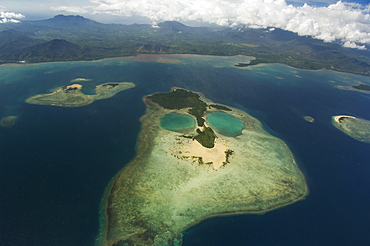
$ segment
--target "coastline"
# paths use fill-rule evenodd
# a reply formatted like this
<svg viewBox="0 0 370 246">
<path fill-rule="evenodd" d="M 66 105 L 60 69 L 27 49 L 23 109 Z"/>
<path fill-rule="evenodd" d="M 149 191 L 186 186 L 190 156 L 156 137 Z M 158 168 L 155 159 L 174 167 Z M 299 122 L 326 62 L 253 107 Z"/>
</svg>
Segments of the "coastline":
<svg viewBox="0 0 370 246">
<path fill-rule="evenodd" d="M 141 119 L 142 127 L 138 140 L 138 149 L 136 157 L 121 170 L 115 177 L 110 189 L 109 202 L 105 204 L 108 225 L 105 229 L 105 239 L 100 241 L 101 245 L 112 245 L 116 242 L 136 243 L 148 240 L 156 245 L 160 245 L 159 241 L 181 242 L 181 233 L 185 230 L 206 219 L 214 217 L 242 214 L 262 214 L 275 209 L 286 206 L 302 199 L 309 194 L 304 175 L 300 171 L 294 160 L 294 156 L 283 142 L 264 131 L 260 122 L 242 111 L 234 108 L 232 114 L 247 121 L 244 134 L 254 134 L 253 138 L 261 138 L 267 140 L 269 146 L 277 146 L 279 154 L 283 150 L 283 159 L 289 163 L 285 163 L 277 174 L 263 162 L 254 167 L 248 168 L 245 173 L 239 175 L 238 170 L 244 166 L 238 162 L 244 158 L 237 146 L 241 138 L 245 140 L 245 136 L 231 137 L 222 137 L 228 141 L 233 141 L 232 147 L 237 153 L 226 167 L 215 170 L 210 166 L 197 164 L 193 161 L 163 154 L 169 153 L 178 140 L 174 142 L 170 140 L 180 134 L 161 129 L 156 123 L 158 119 L 173 110 L 164 110 L 160 107 L 146 100 L 147 108 L 146 113 Z M 248 195 L 241 187 L 248 187 L 244 175 L 255 180 L 254 173 L 261 178 L 260 182 L 267 184 L 269 188 L 256 197 L 252 193 Z M 296 175 L 293 179 L 286 177 L 276 190 L 273 184 L 275 179 L 280 180 L 280 175 L 285 175 L 286 167 L 291 171 L 287 172 Z M 237 192 L 231 195 L 222 193 L 218 195 L 217 189 L 226 189 L 231 186 L 231 194 L 234 188 Z M 267 168 L 268 177 L 265 181 L 265 174 L 258 174 L 260 168 Z M 266 196 L 265 206 L 258 200 Z M 294 186 L 301 191 L 296 191 L 291 194 L 287 190 L 295 190 Z M 189 175 L 180 178 L 183 172 Z M 135 215 L 135 221 L 128 218 Z M 154 184 L 162 184 L 158 187 L 153 187 Z M 167 180 L 167 184 L 163 183 L 162 179 Z M 278 192 L 286 194 L 281 197 Z M 231 181 L 235 175 L 237 180 Z M 206 188 L 214 187 L 213 191 Z M 206 103 L 211 102 L 202 98 Z M 243 142 L 242 150 L 246 147 Z M 286 196 L 285 200 L 278 200 Z M 252 145 L 258 142 L 251 141 Z M 156 217 L 161 213 L 161 218 Z M 131 208 L 140 212 L 134 212 Z M 159 218 L 161 223 L 156 222 Z M 172 225 L 171 229 L 166 226 Z"/>
<path fill-rule="evenodd" d="M 118 171 L 116 175 L 110 180 L 106 188 L 105 189 L 100 202 L 99 213 L 99 218 L 98 216 L 99 222 L 99 230 L 97 236 L 95 240 L 95 245 L 97 246 L 102 245 L 106 245 L 106 241 L 102 241 L 106 238 L 106 236 L 108 229 L 108 213 L 107 211 L 109 202 L 109 195 L 113 187 L 118 176 L 124 167 L 122 169 Z"/>
<path fill-rule="evenodd" d="M 137 158 L 141 157 L 142 153 L 145 153 L 150 150 L 150 145 L 146 144 L 144 140 L 146 139 L 146 133 L 143 126 L 143 119 L 146 114 L 140 118 L 140 123 L 142 126 L 138 136 L 137 141 L 136 154 L 133 160 L 123 166 L 110 181 L 106 188 L 103 197 L 102 195 L 100 215 L 105 217 L 103 218 L 99 218 L 100 225 L 99 226 L 99 234 L 96 240 L 96 246 L 111 245 L 106 241 L 109 227 L 108 219 L 109 213 L 108 211 L 109 201 L 111 198 L 111 194 L 116 183 L 122 172 L 127 169 L 134 165 L 131 163 Z M 137 150 L 141 150 L 140 152 Z"/>
<path fill-rule="evenodd" d="M 149 54 L 145 53 L 141 53 L 136 55 L 121 56 L 113 57 L 105 57 L 97 59 L 86 60 L 56 61 L 43 62 L 25 63 L 4 63 L 0 64 L 0 66 L 26 66 L 43 64 L 56 63 L 63 63 L 68 62 L 72 63 L 85 62 L 100 62 L 104 61 L 125 59 L 133 61 L 150 62 L 159 62 L 154 59 L 155 55 L 159 57 L 161 56 L 169 58 L 184 57 L 223 57 L 227 58 L 239 56 L 249 58 L 255 58 L 250 61 L 251 62 L 258 57 L 247 55 L 240 55 L 242 54 L 234 55 L 227 55 L 223 56 L 219 55 L 195 54 L 185 54 L 169 53 L 163 54 L 159 53 L 155 54 L 151 53 Z M 274 62 L 258 62 L 255 64 L 246 64 L 246 66 L 234 66 L 238 64 L 234 64 L 233 68 L 234 67 L 244 69 L 261 66 L 268 65 L 279 64 L 287 66 L 297 70 L 316 71 L 322 72 L 323 71 L 328 71 L 341 73 L 345 74 L 347 73 L 366 77 L 370 77 L 370 74 L 367 74 L 351 71 L 338 70 L 325 68 L 313 69 L 302 67 L 297 67 L 290 65 L 286 63 Z M 163 63 L 172 63 L 177 64 L 177 62 L 165 62 L 165 59 Z M 355 91 L 360 91 L 359 89 Z"/>
<path fill-rule="evenodd" d="M 353 116 L 343 115 L 339 115 L 337 116 L 333 116 L 333 120 L 338 123 L 340 123 L 340 120 L 342 117 L 347 118 L 355 119 L 357 118 Z"/>
<path fill-rule="evenodd" d="M 356 85 L 357 85 L 357 83 L 352 83 L 354 84 L 352 85 L 347 86 L 344 86 L 340 85 L 336 86 L 338 89 L 343 90 L 352 91 L 366 94 L 370 94 L 370 91 L 364 90 L 360 90 L 353 87 L 353 85 Z"/>
<path fill-rule="evenodd" d="M 90 95 L 82 93 L 82 84 L 74 84 L 55 88 L 51 93 L 47 94 L 37 94 L 30 97 L 25 100 L 25 102 L 31 104 L 52 106 L 73 107 L 79 107 L 88 105 L 98 100 L 106 99 L 112 97 L 118 93 L 125 90 L 132 88 L 136 86 L 133 82 L 109 82 L 100 84 L 95 87 L 95 95 Z"/>
<path fill-rule="evenodd" d="M 113 60 L 121 60 L 123 59 L 135 61 L 150 62 L 154 62 L 161 57 L 169 58 L 184 57 L 218 57 L 226 59 L 232 57 L 236 57 L 255 58 L 254 56 L 242 55 L 227 55 L 223 56 L 219 55 L 213 55 L 191 54 L 183 54 L 171 53 L 165 54 L 159 53 L 155 54 L 151 53 L 149 54 L 145 53 L 141 53 L 136 55 L 121 56 L 113 57 L 106 57 L 97 59 L 85 60 L 72 60 L 58 61 L 38 62 L 22 63 L 14 62 L 4 63 L 0 63 L 0 67 L 3 66 L 25 66 L 45 64 L 56 63 L 62 63 L 95 62 L 99 62 Z M 165 63 L 167 62 L 162 62 Z"/>
<path fill-rule="evenodd" d="M 267 132 L 283 140 L 294 154 L 295 161 L 305 176 L 310 190 L 310 195 L 299 202 L 264 214 L 238 215 L 222 214 L 193 226 L 183 233 L 183 246 L 200 245 L 210 245 L 247 242 L 252 245 L 264 243 L 268 245 L 292 243 L 298 245 L 302 242 L 346 242 L 360 245 L 370 240 L 365 226 L 370 219 L 364 206 L 367 199 L 363 195 L 370 180 L 366 178 L 368 145 L 353 139 L 331 125 L 331 116 L 341 114 L 370 119 L 366 105 L 370 104 L 370 98 L 361 93 L 338 90 L 334 85 L 362 82 L 369 84 L 368 78 L 347 74 L 338 74 L 327 71 L 322 73 L 296 70 L 280 65 L 267 65 L 244 71 L 229 67 L 221 69 L 209 67 L 206 61 L 199 57 L 189 59 L 205 66 L 148 63 L 123 60 L 100 63 L 61 63 L 42 66 L 2 68 L 2 95 L 3 115 L 21 115 L 14 128 L 0 128 L 3 136 L 12 138 L 3 149 L 4 175 L 8 185 L 4 187 L 14 202 L 4 202 L 4 216 L 2 222 L 6 237 L 12 240 L 15 245 L 24 245 L 33 241 L 76 245 L 80 244 L 93 245 L 98 234 L 99 210 L 103 195 L 112 178 L 136 156 L 138 139 L 141 128 L 140 118 L 145 114 L 145 106 L 141 100 L 143 95 L 158 92 L 166 92 L 175 86 L 202 92 L 216 103 L 222 103 L 242 110 L 259 119 Z M 127 81 L 138 82 L 136 89 L 121 93 L 110 99 L 79 108 L 60 108 L 26 105 L 23 99 L 37 93 L 49 93 L 49 89 L 70 84 L 70 80 L 79 77 L 95 79 L 92 83 L 84 83 L 83 91 L 92 94 L 95 85 L 108 81 Z M 62 165 L 49 165 L 45 170 L 41 162 L 30 164 L 26 155 L 18 155 L 16 149 L 32 154 L 43 148 L 47 150 L 40 160 L 54 160 Z M 29 179 L 38 180 L 42 175 L 48 185 L 47 191 L 41 185 L 28 190 Z M 346 216 L 357 223 L 350 227 L 341 226 L 341 211 L 347 211 Z M 73 148 L 70 154 L 60 152 L 61 146 L 68 146 L 68 142 L 76 142 L 78 149 Z M 23 223 L 22 228 L 7 226 L 24 221 L 25 216 L 19 210 L 28 212 L 27 219 L 33 223 Z M 22 205 L 22 196 L 16 195 L 17 191 L 31 198 L 26 206 Z M 302 119 L 305 114 L 316 118 L 316 123 L 309 123 Z M 64 200 L 56 207 L 44 201 L 51 199 L 56 202 Z M 61 190 L 49 198 L 48 190 Z M 54 134 L 60 141 L 50 146 Z M 61 187 L 59 180 L 66 181 L 66 186 Z M 23 237 L 19 237 L 20 231 L 28 231 Z M 38 207 L 37 214 L 33 213 L 32 207 Z M 22 179 L 28 169 L 27 179 Z M 286 80 L 274 79 L 280 76 Z"/>
<path fill-rule="evenodd" d="M 346 115 L 339 115 L 335 116 L 332 116 L 332 125 L 347 135 L 354 139 L 363 143 L 370 143 L 370 121 L 352 116 Z"/>
</svg>

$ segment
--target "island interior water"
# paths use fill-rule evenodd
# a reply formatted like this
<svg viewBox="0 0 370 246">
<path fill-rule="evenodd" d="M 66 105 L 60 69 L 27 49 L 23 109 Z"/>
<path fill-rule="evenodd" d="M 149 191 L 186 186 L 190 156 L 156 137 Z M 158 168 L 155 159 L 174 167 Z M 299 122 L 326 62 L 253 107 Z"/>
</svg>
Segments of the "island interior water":
<svg viewBox="0 0 370 246">
<path fill-rule="evenodd" d="M 74 62 L 0 66 L 0 117 L 18 115 L 16 124 L 10 128 L 0 128 L 0 245 L 8 246 L 29 245 L 93 245 L 98 232 L 100 199 L 111 178 L 136 155 L 136 142 L 140 129 L 140 118 L 145 112 L 142 96 L 158 92 L 168 92 L 174 86 L 200 92 L 215 102 L 239 108 L 258 118 L 266 130 L 285 141 L 293 153 L 300 167 L 304 171 L 310 190 L 310 195 L 304 200 L 280 209 L 261 215 L 243 215 L 210 219 L 184 232 L 184 245 L 220 246 L 229 245 L 282 245 L 286 246 L 307 245 L 354 245 L 367 246 L 370 239 L 369 191 L 370 187 L 369 145 L 357 141 L 347 136 L 331 125 L 331 116 L 339 114 L 347 114 L 370 120 L 370 96 L 359 92 L 340 90 L 334 86 L 360 82 L 370 85 L 370 78 L 355 75 L 325 71 L 312 71 L 298 70 L 280 64 L 263 65 L 242 69 L 221 65 L 221 59 L 216 66 L 200 57 L 184 57 L 190 61 L 184 64 L 165 64 L 146 62 L 136 62 L 125 59 L 108 60 L 93 62 Z M 32 95 L 49 92 L 53 88 L 68 85 L 74 78 L 86 78 L 97 84 L 114 81 L 134 82 L 138 87 L 119 93 L 114 97 L 79 108 L 67 108 L 26 104 L 23 100 Z M 316 121 L 311 124 L 302 118 L 307 115 L 312 116 Z M 198 59 L 193 64 L 190 59 Z"/>
<path fill-rule="evenodd" d="M 242 121 L 238 119 L 234 116 L 227 113 L 221 112 L 211 112 L 206 115 L 206 122 L 210 124 L 210 126 L 223 135 L 227 136 L 231 136 L 233 137 L 241 134 L 244 127 L 244 125 Z"/>
<path fill-rule="evenodd" d="M 96 84 L 94 83 L 83 82 L 85 83 L 80 83 L 82 86 L 81 92 L 84 94 L 89 95 L 94 95 L 96 94 L 95 87 L 96 89 Z"/>
<path fill-rule="evenodd" d="M 175 130 L 181 130 L 195 127 L 195 121 L 192 116 L 187 115 L 183 115 L 172 113 L 170 113 L 160 118 L 160 126 L 164 129 L 177 131 Z"/>
</svg>

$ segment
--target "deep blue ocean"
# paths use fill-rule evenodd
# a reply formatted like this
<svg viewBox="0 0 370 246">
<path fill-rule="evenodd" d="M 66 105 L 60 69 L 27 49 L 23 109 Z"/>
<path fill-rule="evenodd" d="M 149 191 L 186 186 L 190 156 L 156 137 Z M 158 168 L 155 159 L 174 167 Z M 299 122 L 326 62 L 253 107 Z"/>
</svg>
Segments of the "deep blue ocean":
<svg viewBox="0 0 370 246">
<path fill-rule="evenodd" d="M 370 85 L 370 77 L 327 71 L 309 71 L 295 69 L 281 64 L 261 65 L 244 69 L 221 65 L 226 59 L 197 57 L 181 57 L 181 64 L 175 64 L 133 61 L 125 58 L 104 60 L 95 62 L 71 62 L 28 65 L 0 65 L 0 118 L 10 115 L 19 116 L 14 126 L 10 128 L 0 127 L 0 245 L 5 246 L 75 246 L 94 245 L 99 229 L 99 206 L 105 189 L 112 177 L 134 157 L 137 137 L 141 127 L 139 119 L 146 112 L 141 96 L 158 92 L 168 92 L 174 86 L 200 92 L 213 101 L 242 109 L 261 121 L 267 131 L 285 141 L 292 151 L 306 177 L 311 194 L 304 200 L 262 215 L 242 215 L 209 219 L 184 232 L 184 246 L 248 245 L 279 246 L 347 245 L 366 246 L 370 244 L 370 144 L 365 144 L 351 138 L 331 125 L 331 116 L 345 114 L 370 120 L 370 94 L 338 89 L 336 86 L 362 83 Z M 87 92 L 97 84 L 108 82 L 135 82 L 136 87 L 120 93 L 109 99 L 97 101 L 90 105 L 78 108 L 32 105 L 24 103 L 25 99 L 35 94 L 46 93 L 59 86 L 69 85 L 71 80 L 76 78 L 86 78 L 94 80 L 84 83 Z M 306 115 L 312 116 L 316 121 L 311 124 L 302 118 Z"/>
</svg>

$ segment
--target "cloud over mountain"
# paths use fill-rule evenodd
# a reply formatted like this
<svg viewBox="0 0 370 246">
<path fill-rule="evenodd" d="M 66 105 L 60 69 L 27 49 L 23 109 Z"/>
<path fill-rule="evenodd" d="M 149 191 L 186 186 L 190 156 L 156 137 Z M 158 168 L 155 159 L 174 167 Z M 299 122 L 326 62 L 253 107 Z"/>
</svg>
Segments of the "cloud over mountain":
<svg viewBox="0 0 370 246">
<path fill-rule="evenodd" d="M 226 26 L 247 25 L 251 27 L 275 27 L 298 33 L 300 35 L 308 35 L 329 42 L 337 40 L 341 40 L 344 46 L 354 48 L 365 48 L 364 44 L 370 44 L 370 4 L 366 6 L 352 3 L 347 3 L 339 1 L 326 7 L 316 7 L 305 4 L 300 7 L 290 5 L 284 0 L 189 0 L 185 1 L 181 0 L 89 0 L 93 4 L 82 8 L 61 6 L 58 10 L 63 10 L 75 13 L 86 13 L 86 11 L 92 14 L 105 14 L 123 16 L 143 16 L 148 18 L 154 22 L 171 20 L 186 21 L 197 21 L 209 23 L 213 23 Z"/>
<path fill-rule="evenodd" d="M 1 6 L 0 7 L 0 23 L 6 23 L 10 22 L 15 23 L 21 22 L 18 20 L 26 17 L 21 14 L 12 12 L 10 12 L 6 11 L 6 8 Z"/>
</svg>

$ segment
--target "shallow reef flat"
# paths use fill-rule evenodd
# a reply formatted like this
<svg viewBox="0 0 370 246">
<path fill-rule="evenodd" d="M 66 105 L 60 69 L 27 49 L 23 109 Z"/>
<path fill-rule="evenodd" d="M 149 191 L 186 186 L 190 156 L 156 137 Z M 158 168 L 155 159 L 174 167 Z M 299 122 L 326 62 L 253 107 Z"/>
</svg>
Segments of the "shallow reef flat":
<svg viewBox="0 0 370 246">
<path fill-rule="evenodd" d="M 363 119 L 357 118 L 352 116 L 344 115 L 339 115 L 337 116 L 333 116 L 332 119 L 332 123 L 335 127 L 343 132 L 349 136 L 359 141 L 367 143 L 370 143 L 370 121 Z"/>
<path fill-rule="evenodd" d="M 0 126 L 5 127 L 13 127 L 15 124 L 18 117 L 19 116 L 6 116 L 0 119 Z"/>
<path fill-rule="evenodd" d="M 47 94 L 41 94 L 32 96 L 25 100 L 28 104 L 46 105 L 68 107 L 78 107 L 87 105 L 92 103 L 97 100 L 106 99 L 111 97 L 115 95 L 119 92 L 125 90 L 135 87 L 135 84 L 130 82 L 110 82 L 102 84 L 96 86 L 94 95 L 88 95 L 81 92 L 82 85 L 78 84 L 74 84 L 57 88 L 51 93 Z"/>
<path fill-rule="evenodd" d="M 306 120 L 308 122 L 312 123 L 316 120 L 311 116 L 303 116 L 304 120 Z"/>
<path fill-rule="evenodd" d="M 242 55 L 226 56 L 203 55 L 189 54 L 139 54 L 136 56 L 132 56 L 123 58 L 129 60 L 143 62 L 170 63 L 175 64 L 194 64 L 207 62 L 207 65 L 218 67 L 244 67 L 237 64 L 243 64 L 246 66 L 250 66 L 250 63 L 254 61 L 256 57 Z"/>
<path fill-rule="evenodd" d="M 353 83 L 353 85 L 349 85 L 345 86 L 346 85 L 340 85 L 336 86 L 338 89 L 354 91 L 363 93 L 368 94 L 370 94 L 370 86 L 366 84 L 358 83 Z"/>
<path fill-rule="evenodd" d="M 197 118 L 189 113 L 189 108 L 175 109 L 165 109 L 154 102 L 149 95 L 143 99 L 147 107 L 146 114 L 141 118 L 142 126 L 138 141 L 137 156 L 115 176 L 106 192 L 105 203 L 102 209 L 102 231 L 97 245 L 182 245 L 182 231 L 210 217 L 241 214 L 263 213 L 293 203 L 306 197 L 309 191 L 304 176 L 299 169 L 290 150 L 284 142 L 264 131 L 260 122 L 243 111 L 227 106 L 207 107 L 205 113 L 214 112 L 227 112 L 243 122 L 244 128 L 239 136 L 232 137 L 224 136 L 218 133 L 213 148 L 208 148 L 201 145 L 194 137 L 202 126 L 198 126 L 181 133 L 160 128 L 160 118 L 170 113 L 185 114 Z M 202 101 L 209 105 L 213 103 L 199 94 Z"/>
</svg>

